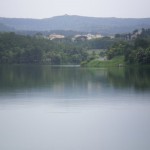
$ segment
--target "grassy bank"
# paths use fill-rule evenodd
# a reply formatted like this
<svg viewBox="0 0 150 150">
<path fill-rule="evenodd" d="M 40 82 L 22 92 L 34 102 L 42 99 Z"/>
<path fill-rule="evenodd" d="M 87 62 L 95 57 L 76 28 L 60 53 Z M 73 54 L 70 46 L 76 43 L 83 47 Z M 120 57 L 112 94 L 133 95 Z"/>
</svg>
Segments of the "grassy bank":
<svg viewBox="0 0 150 150">
<path fill-rule="evenodd" d="M 111 67 L 115 66 L 113 67 L 118 66 L 124 66 L 125 64 L 124 60 L 124 56 L 118 56 L 110 60 L 100 60 L 96 59 L 88 61 L 85 61 L 81 63 L 81 66 L 86 67 Z"/>
</svg>

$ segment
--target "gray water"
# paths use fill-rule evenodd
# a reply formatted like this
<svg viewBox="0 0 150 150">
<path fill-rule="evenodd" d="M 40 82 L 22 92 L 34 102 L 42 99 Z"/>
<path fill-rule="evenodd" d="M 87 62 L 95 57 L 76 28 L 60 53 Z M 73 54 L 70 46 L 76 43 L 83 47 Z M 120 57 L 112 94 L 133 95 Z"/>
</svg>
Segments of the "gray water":
<svg viewBox="0 0 150 150">
<path fill-rule="evenodd" d="M 1 65 L 0 68 L 0 150 L 150 150 L 150 67 L 128 68 L 81 68 L 77 66 L 53 66 L 27 65 Z"/>
</svg>

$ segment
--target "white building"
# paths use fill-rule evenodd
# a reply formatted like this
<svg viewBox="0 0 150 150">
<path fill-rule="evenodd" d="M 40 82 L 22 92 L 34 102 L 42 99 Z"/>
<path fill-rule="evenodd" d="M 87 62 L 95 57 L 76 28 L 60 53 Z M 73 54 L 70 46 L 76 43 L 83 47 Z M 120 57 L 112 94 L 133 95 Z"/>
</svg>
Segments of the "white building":
<svg viewBox="0 0 150 150">
<path fill-rule="evenodd" d="M 96 35 L 91 34 L 87 34 L 85 35 L 75 35 L 72 39 L 74 42 L 76 40 L 84 37 L 84 39 L 89 40 L 100 38 L 103 38 L 103 36 L 99 34 L 94 34 Z"/>
<path fill-rule="evenodd" d="M 56 34 L 54 33 L 55 34 L 50 34 L 48 37 L 48 39 L 52 40 L 55 39 L 62 39 L 66 37 L 63 35 Z"/>
</svg>

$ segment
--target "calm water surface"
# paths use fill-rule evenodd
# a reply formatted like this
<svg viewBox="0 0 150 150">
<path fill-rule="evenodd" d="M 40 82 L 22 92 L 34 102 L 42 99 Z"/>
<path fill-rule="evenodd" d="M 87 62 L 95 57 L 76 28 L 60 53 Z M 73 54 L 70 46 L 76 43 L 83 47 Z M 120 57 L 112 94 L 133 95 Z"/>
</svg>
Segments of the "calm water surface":
<svg viewBox="0 0 150 150">
<path fill-rule="evenodd" d="M 150 67 L 128 68 L 82 68 L 75 66 L 68 66 L 60 67 L 56 66 L 22 65 L 1 65 L 0 68 L 0 150 L 150 150 Z"/>
</svg>

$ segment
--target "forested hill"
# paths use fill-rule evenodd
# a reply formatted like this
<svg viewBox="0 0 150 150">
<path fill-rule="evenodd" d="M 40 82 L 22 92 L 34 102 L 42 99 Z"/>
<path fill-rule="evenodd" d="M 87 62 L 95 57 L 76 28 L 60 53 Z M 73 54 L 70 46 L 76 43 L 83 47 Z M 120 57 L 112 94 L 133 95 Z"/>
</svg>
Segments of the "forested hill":
<svg viewBox="0 0 150 150">
<path fill-rule="evenodd" d="M 40 31 L 62 30 L 69 30 L 87 32 L 95 32 L 100 33 L 105 35 L 108 34 L 125 33 L 133 31 L 134 29 L 149 28 L 150 26 L 150 18 L 145 18 L 141 19 L 131 18 L 126 19 L 120 18 L 103 18 L 89 17 L 77 16 L 73 15 L 73 16 L 68 15 L 64 15 L 62 16 L 58 16 L 50 18 L 44 19 L 31 19 L 11 18 L 0 18 L 0 23 L 2 23 L 4 25 L 8 26 L 17 30 Z"/>
<path fill-rule="evenodd" d="M 70 41 L 51 41 L 47 39 L 34 37 L 28 36 L 18 35 L 12 32 L 10 33 L 0 33 L 0 64 L 9 64 L 32 63 L 53 64 L 80 64 L 80 62 L 86 60 L 88 56 L 88 55 L 85 49 L 80 45 L 79 46 L 74 43 Z"/>
<path fill-rule="evenodd" d="M 12 64 L 27 63 L 32 63 L 53 64 L 80 64 L 81 62 L 91 58 L 96 55 L 92 53 L 91 53 L 93 49 L 97 49 L 98 54 L 100 49 L 102 49 L 106 50 L 116 42 L 116 40 L 108 37 L 98 38 L 100 39 L 86 40 L 85 41 L 79 40 L 73 41 L 72 38 L 68 38 L 60 39 L 50 40 L 44 37 L 38 36 L 26 36 L 18 34 L 16 34 L 12 32 L 0 32 L 0 64 L 8 63 Z"/>
</svg>

